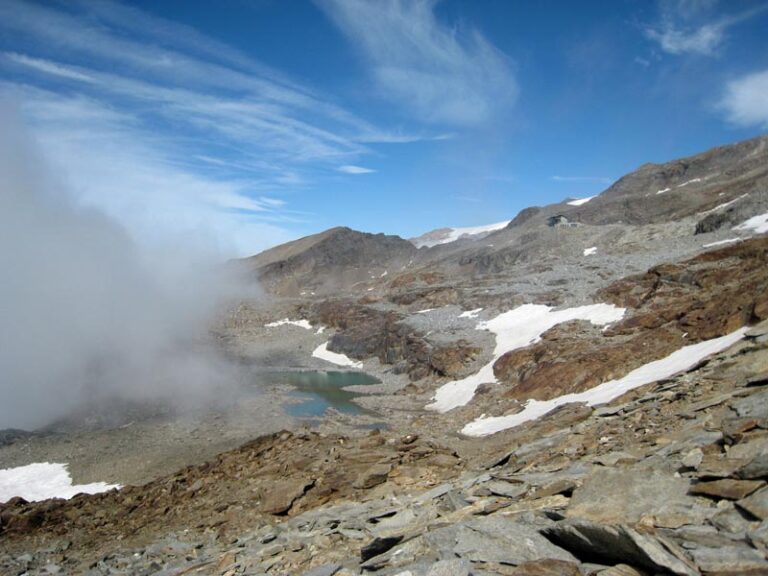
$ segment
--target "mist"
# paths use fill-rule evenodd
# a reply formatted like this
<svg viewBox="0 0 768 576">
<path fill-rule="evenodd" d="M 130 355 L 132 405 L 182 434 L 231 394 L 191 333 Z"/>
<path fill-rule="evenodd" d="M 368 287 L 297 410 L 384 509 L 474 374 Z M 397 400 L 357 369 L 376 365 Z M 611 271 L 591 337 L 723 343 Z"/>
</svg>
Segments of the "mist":
<svg viewBox="0 0 768 576">
<path fill-rule="evenodd" d="M 80 207 L 42 158 L 13 105 L 0 101 L 0 322 L 0 428 L 32 429 L 52 422 L 82 408 L 123 401 L 161 403 L 176 407 L 206 406 L 226 398 L 238 388 L 238 369 L 223 354 L 208 330 L 219 314 L 238 299 L 255 296 L 254 290 L 227 273 L 223 258 L 214 250 L 200 250 L 200 237 L 190 239 L 189 246 L 179 237 L 164 245 L 149 246 L 136 242 L 121 225 L 98 210 Z"/>
</svg>

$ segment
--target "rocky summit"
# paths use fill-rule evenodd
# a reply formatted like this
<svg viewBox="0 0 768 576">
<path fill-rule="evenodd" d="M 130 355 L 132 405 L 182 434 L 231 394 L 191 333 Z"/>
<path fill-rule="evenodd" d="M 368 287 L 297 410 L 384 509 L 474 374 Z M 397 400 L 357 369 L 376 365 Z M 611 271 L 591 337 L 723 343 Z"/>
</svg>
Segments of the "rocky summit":
<svg viewBox="0 0 768 576">
<path fill-rule="evenodd" d="M 175 426 L 155 415 L 145 423 L 77 433 L 77 440 L 102 451 L 100 468 L 63 433 L 6 431 L 0 435 L 0 456 L 12 462 L 69 457 L 76 479 L 112 481 L 124 487 L 97 494 L 32 502 L 16 497 L 0 505 L 0 574 L 305 575 L 459 576 L 496 574 L 526 576 L 758 575 L 768 573 L 768 136 L 663 164 L 645 164 L 596 197 L 524 210 L 505 225 L 470 233 L 439 231 L 413 243 L 398 237 L 335 228 L 233 263 L 263 288 L 265 295 L 225 313 L 211 331 L 232 358 L 246 365 L 276 371 L 363 370 L 380 383 L 350 388 L 357 412 L 328 409 L 322 417 L 271 419 L 269 434 L 224 437 L 222 419 L 186 440 L 184 457 L 160 458 L 152 465 L 130 451 L 154 450 Z M 278 410 L 293 391 L 275 386 L 269 403 Z M 241 401 L 238 416 L 258 420 L 259 413 Z M 103 464 L 131 457 L 132 470 Z M 104 450 L 104 437 L 122 450 L 116 455 Z"/>
</svg>

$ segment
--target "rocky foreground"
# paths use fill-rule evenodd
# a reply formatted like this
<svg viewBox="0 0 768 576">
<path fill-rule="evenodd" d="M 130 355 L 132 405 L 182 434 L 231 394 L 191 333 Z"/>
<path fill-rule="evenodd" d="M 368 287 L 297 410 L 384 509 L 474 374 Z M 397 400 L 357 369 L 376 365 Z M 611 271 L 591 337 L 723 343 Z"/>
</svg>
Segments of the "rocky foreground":
<svg viewBox="0 0 768 576">
<path fill-rule="evenodd" d="M 609 405 L 593 408 L 569 404 L 534 423 L 484 439 L 466 440 L 461 451 L 446 449 L 415 434 L 370 433 L 360 437 L 288 432 L 264 437 L 213 460 L 143 486 L 97 495 L 32 504 L 15 499 L 2 507 L 0 570 L 4 574 L 43 573 L 124 574 L 515 574 L 519 575 L 768 574 L 768 323 L 752 328 L 745 340 L 688 373 L 635 390 Z"/>
<path fill-rule="evenodd" d="M 432 426 L 437 420 L 456 429 L 459 423 L 452 414 L 414 419 L 409 429 L 341 435 L 309 431 L 268 435 L 213 460 L 146 484 L 98 495 L 30 504 L 18 498 L 0 507 L 0 568 L 4 574 L 71 573 L 96 574 L 517 574 L 521 575 L 600 574 L 767 574 L 768 565 L 768 320 L 753 326 L 744 340 L 687 373 L 631 391 L 610 404 L 593 408 L 580 404 L 566 405 L 536 421 L 482 439 L 461 438 Z M 731 294 L 724 279 L 688 308 L 688 316 L 709 321 L 682 323 L 715 334 L 761 316 L 764 289 L 747 290 L 746 271 L 742 291 Z M 689 281 L 749 260 L 758 289 L 764 285 L 766 240 L 754 240 L 702 258 L 698 266 L 686 265 Z M 639 302 L 634 315 L 612 329 L 620 333 L 629 326 L 642 326 L 647 333 L 687 316 L 669 312 L 686 295 L 673 281 L 664 288 L 675 293 L 655 307 L 655 322 Z M 713 294 L 730 295 L 719 308 L 710 306 Z M 613 287 L 617 294 L 642 294 L 624 284 Z M 630 285 L 640 290 L 645 284 L 642 276 Z"/>
</svg>

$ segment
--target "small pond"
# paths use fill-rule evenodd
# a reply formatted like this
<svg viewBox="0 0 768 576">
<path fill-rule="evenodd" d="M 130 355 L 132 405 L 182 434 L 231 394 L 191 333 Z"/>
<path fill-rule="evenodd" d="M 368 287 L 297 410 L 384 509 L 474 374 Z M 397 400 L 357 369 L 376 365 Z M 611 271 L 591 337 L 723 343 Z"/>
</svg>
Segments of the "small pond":
<svg viewBox="0 0 768 576">
<path fill-rule="evenodd" d="M 368 413 L 362 407 L 352 402 L 353 398 L 360 396 L 359 393 L 343 390 L 348 386 L 377 384 L 381 382 L 374 377 L 361 372 L 323 371 L 287 371 L 266 373 L 261 377 L 271 383 L 289 385 L 295 389 L 289 395 L 301 401 L 296 403 L 286 403 L 285 409 L 291 416 L 299 418 L 309 418 L 322 417 L 327 408 L 333 408 L 341 412 L 354 415 Z"/>
</svg>

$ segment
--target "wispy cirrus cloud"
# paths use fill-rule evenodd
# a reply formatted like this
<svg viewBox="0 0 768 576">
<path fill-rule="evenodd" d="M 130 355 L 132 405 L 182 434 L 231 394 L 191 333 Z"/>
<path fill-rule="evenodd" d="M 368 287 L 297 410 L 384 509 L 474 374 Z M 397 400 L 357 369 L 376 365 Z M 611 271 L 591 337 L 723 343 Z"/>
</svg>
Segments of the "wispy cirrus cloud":
<svg viewBox="0 0 768 576">
<path fill-rule="evenodd" d="M 565 176 L 555 175 L 550 177 L 550 179 L 557 182 L 570 183 L 594 183 L 609 184 L 613 180 L 611 178 L 603 176 Z"/>
<path fill-rule="evenodd" d="M 657 44 L 663 52 L 674 55 L 693 54 L 708 56 L 715 55 L 724 43 L 728 29 L 768 9 L 768 5 L 759 6 L 736 14 L 718 14 L 716 10 L 717 0 L 674 0 L 661 2 L 661 15 L 658 24 L 646 27 L 644 31 L 647 38 Z"/>
<path fill-rule="evenodd" d="M 347 174 L 354 175 L 367 174 L 376 172 L 376 170 L 368 168 L 355 165 L 342 165 L 337 168 L 337 171 Z"/>
<path fill-rule="evenodd" d="M 741 126 L 757 126 L 768 130 L 768 69 L 744 75 L 731 81 L 726 85 L 725 92 L 719 104 L 719 108 L 725 113 L 727 119 L 734 124 Z"/>
<path fill-rule="evenodd" d="M 479 31 L 451 28 L 440 22 L 435 15 L 436 0 L 316 0 L 339 27 L 360 49 L 369 63 L 375 84 L 391 99 L 401 104 L 421 120 L 460 126 L 470 126 L 488 122 L 499 111 L 513 104 L 518 94 L 518 88 L 509 59 L 489 42 Z"/>
<path fill-rule="evenodd" d="M 16 0 L 0 2 L 0 95 L 17 100 L 45 153 L 63 170 L 82 203 L 102 207 L 132 230 L 142 234 L 204 230 L 240 253 L 250 253 L 290 237 L 289 225 L 305 221 L 308 215 L 294 211 L 280 195 L 312 185 L 313 179 L 371 151 L 371 145 L 415 142 L 426 136 L 387 131 L 349 111 L 322 94 L 193 29 L 109 0 L 48 5 Z"/>
</svg>

